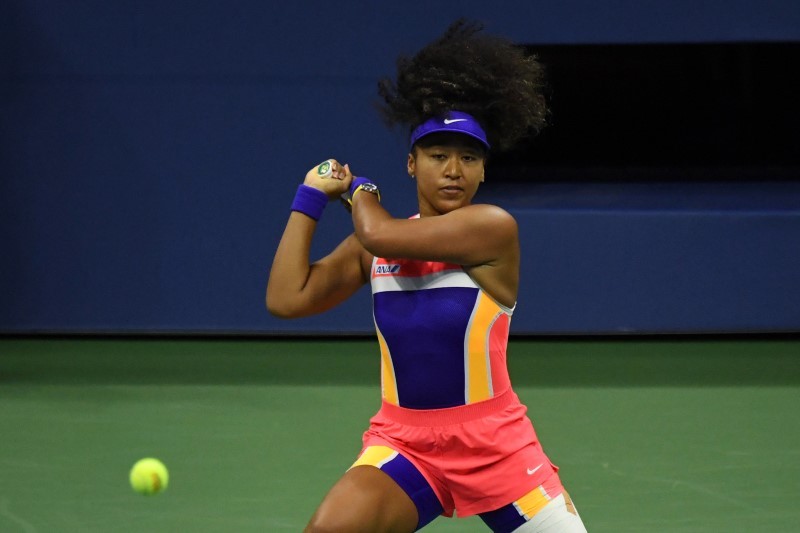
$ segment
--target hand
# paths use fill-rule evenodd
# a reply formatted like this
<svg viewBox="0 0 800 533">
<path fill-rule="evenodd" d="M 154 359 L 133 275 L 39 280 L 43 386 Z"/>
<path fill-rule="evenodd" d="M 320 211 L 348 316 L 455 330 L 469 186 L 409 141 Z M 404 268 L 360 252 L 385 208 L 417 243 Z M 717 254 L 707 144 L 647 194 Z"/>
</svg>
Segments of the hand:
<svg viewBox="0 0 800 533">
<path fill-rule="evenodd" d="M 342 193 L 348 192 L 353 176 L 348 165 L 342 165 L 334 159 L 330 159 L 311 169 L 306 175 L 303 184 L 315 188 L 323 192 L 331 199 L 339 198 Z"/>
</svg>

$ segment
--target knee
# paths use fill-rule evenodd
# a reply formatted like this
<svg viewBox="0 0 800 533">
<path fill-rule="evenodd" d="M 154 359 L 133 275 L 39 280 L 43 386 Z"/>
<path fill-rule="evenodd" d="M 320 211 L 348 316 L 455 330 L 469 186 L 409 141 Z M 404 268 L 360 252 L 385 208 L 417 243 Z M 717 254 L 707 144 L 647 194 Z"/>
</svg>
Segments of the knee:
<svg viewBox="0 0 800 533">
<path fill-rule="evenodd" d="M 342 529 L 338 529 L 332 526 L 331 524 L 323 523 L 320 521 L 312 519 L 312 521 L 308 524 L 304 530 L 304 533 L 333 533 L 347 531 Z"/>
<path fill-rule="evenodd" d="M 374 532 L 410 532 L 416 529 L 406 524 L 393 522 L 380 513 L 352 513 L 342 509 L 341 512 L 316 513 L 305 528 L 303 533 L 351 533 Z"/>
<path fill-rule="evenodd" d="M 342 522 L 337 523 L 335 522 L 325 521 L 316 519 L 312 519 L 312 521 L 308 524 L 304 530 L 304 533 L 354 533 L 360 531 L 364 531 L 363 529 L 355 524 Z"/>
<path fill-rule="evenodd" d="M 311 519 L 303 533 L 349 533 L 362 530 L 354 519 L 347 513 L 323 513 L 317 512 Z"/>
</svg>

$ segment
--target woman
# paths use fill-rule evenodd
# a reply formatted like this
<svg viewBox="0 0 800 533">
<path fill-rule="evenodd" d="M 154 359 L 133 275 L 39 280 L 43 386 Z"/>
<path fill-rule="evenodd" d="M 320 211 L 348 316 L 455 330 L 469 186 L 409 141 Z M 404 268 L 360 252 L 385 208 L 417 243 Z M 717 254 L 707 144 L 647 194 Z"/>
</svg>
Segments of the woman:
<svg viewBox="0 0 800 533">
<path fill-rule="evenodd" d="M 407 173 L 416 180 L 419 214 L 409 219 L 396 219 L 380 206 L 380 189 L 368 179 L 353 176 L 349 167 L 331 159 L 309 172 L 299 190 L 274 260 L 267 289 L 267 306 L 274 315 L 288 318 L 311 315 L 333 308 L 369 281 L 373 295 L 373 310 L 381 354 L 382 405 L 363 437 L 363 450 L 354 464 L 331 489 L 311 519 L 306 531 L 412 532 L 423 527 L 439 515 L 463 517 L 478 514 L 494 532 L 585 532 L 577 512 L 540 444 L 523 405 L 512 390 L 506 366 L 506 349 L 510 317 L 516 304 L 519 276 L 519 243 L 516 222 L 510 214 L 496 206 L 471 203 L 484 176 L 488 150 L 507 149 L 525 135 L 539 130 L 545 123 L 541 65 L 505 41 L 482 34 L 479 27 L 459 20 L 440 38 L 411 58 L 399 59 L 397 81 L 386 79 L 379 83 L 387 123 L 411 127 Z M 326 203 L 343 194 L 350 206 L 355 231 L 327 256 L 309 265 L 310 240 Z"/>
</svg>

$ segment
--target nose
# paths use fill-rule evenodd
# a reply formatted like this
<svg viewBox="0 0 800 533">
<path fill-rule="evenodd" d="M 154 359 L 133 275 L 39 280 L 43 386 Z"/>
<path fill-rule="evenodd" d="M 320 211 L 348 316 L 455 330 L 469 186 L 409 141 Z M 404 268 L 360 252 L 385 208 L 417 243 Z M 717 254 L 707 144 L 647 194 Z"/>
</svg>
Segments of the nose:
<svg viewBox="0 0 800 533">
<path fill-rule="evenodd" d="M 461 177 L 461 167 L 459 158 L 456 154 L 448 158 L 447 164 L 445 168 L 445 177 L 452 179 L 457 179 Z"/>
</svg>

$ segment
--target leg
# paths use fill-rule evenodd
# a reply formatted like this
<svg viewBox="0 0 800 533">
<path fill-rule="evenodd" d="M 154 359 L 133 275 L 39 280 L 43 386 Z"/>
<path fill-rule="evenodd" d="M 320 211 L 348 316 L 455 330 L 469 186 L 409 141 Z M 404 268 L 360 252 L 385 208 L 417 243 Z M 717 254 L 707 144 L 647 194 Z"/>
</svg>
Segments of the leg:
<svg viewBox="0 0 800 533">
<path fill-rule="evenodd" d="M 305 533 L 335 532 L 339 533 L 376 532 L 386 532 L 409 533 L 415 531 L 418 521 L 418 514 L 415 504 L 402 488 L 388 475 L 374 466 L 362 465 L 348 470 L 325 497 L 306 528 Z"/>
</svg>

